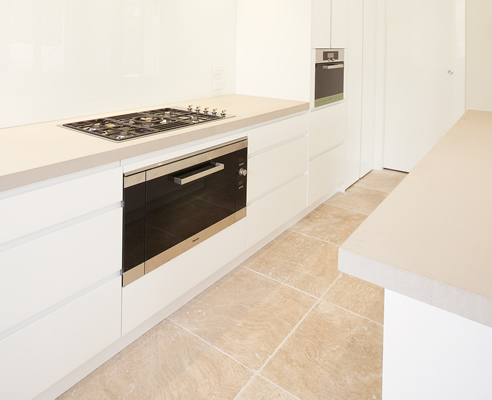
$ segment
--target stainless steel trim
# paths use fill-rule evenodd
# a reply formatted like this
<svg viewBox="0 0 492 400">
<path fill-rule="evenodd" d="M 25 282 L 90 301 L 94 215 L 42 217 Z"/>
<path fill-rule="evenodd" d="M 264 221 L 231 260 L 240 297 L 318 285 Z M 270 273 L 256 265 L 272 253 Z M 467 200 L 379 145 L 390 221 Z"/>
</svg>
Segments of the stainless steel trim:
<svg viewBox="0 0 492 400">
<path fill-rule="evenodd" d="M 328 61 L 323 59 L 323 52 L 328 51 L 338 51 L 338 57 L 335 61 L 335 62 L 344 61 L 344 49 L 338 48 L 328 49 L 330 48 L 317 48 L 316 51 L 315 62 L 318 63 L 326 63 L 330 61 Z"/>
<path fill-rule="evenodd" d="M 236 222 L 246 217 L 246 207 L 238 211 L 234 214 L 235 216 L 235 222 Z"/>
<path fill-rule="evenodd" d="M 145 174 L 146 173 L 142 172 L 141 173 L 133 174 L 128 176 L 124 176 L 124 188 L 126 188 L 145 182 Z"/>
<path fill-rule="evenodd" d="M 226 228 L 245 216 L 246 212 L 246 207 L 218 222 L 186 240 L 163 252 L 149 260 L 146 261 L 145 266 L 145 273 L 148 273 L 181 254 L 206 240 L 207 239 Z M 237 219 L 237 214 L 240 214 L 244 213 L 244 216 Z"/>
<path fill-rule="evenodd" d="M 180 161 L 185 161 L 196 156 L 206 154 L 212 151 L 218 150 L 218 153 L 214 153 L 212 157 L 202 157 L 202 161 L 190 164 L 184 167 L 172 168 L 167 172 L 165 174 L 172 172 L 197 164 L 201 162 L 205 162 L 221 155 L 247 147 L 247 136 L 242 138 L 204 149 L 178 157 L 138 169 L 125 173 L 124 176 L 132 175 L 137 173 L 146 171 L 150 172 L 160 168 L 159 167 L 167 166 L 170 164 L 174 164 Z M 147 173 L 147 180 L 156 178 L 163 175 L 155 175 L 157 172 Z"/>
<path fill-rule="evenodd" d="M 145 264 L 143 263 L 123 273 L 123 284 L 122 282 L 123 287 L 124 287 L 141 277 L 144 276 L 145 272 Z"/>
<path fill-rule="evenodd" d="M 174 177 L 174 183 L 181 185 L 183 185 L 194 181 L 215 173 L 224 169 L 224 164 L 220 163 L 213 163 L 214 167 L 188 177 L 182 179 L 178 177 Z"/>
<path fill-rule="evenodd" d="M 344 65 L 342 64 L 335 64 L 333 65 L 323 65 L 322 69 L 335 69 L 344 68 Z"/>
</svg>

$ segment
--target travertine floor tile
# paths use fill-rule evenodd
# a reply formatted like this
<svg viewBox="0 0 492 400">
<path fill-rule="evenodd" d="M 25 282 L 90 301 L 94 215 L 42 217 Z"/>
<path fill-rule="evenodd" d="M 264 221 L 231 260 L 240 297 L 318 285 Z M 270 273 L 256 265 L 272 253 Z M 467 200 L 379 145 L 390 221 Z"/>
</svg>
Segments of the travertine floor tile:
<svg viewBox="0 0 492 400">
<path fill-rule="evenodd" d="M 256 376 L 253 381 L 246 389 L 238 398 L 238 400 L 296 400 L 296 397 L 293 396 L 269 382 L 260 376 Z"/>
<path fill-rule="evenodd" d="M 365 219 L 366 215 L 344 209 L 326 204 L 322 204 L 290 229 L 293 231 L 304 234 L 339 245 L 341 245 Z"/>
<path fill-rule="evenodd" d="M 162 400 L 205 399 L 233 399 L 250 378 L 252 372 L 173 323 L 167 320 L 155 327 L 58 398 L 58 400 L 73 399 L 123 400 L 130 399 L 140 400 L 145 399 Z"/>
<path fill-rule="evenodd" d="M 343 308 L 382 324 L 384 319 L 384 289 L 380 287 L 346 274 L 342 274 L 341 278 L 337 280 L 324 297 L 324 299 Z"/>
<path fill-rule="evenodd" d="M 337 264 L 338 256 L 338 246 L 291 231 L 287 231 L 244 262 L 243 266 L 247 267 L 288 285 L 292 286 L 319 298 L 339 275 Z"/>
<path fill-rule="evenodd" d="M 345 193 L 338 192 L 324 203 L 326 204 L 363 214 L 368 215 L 387 197 L 388 193 L 355 185 L 347 189 Z"/>
<path fill-rule="evenodd" d="M 381 171 L 377 170 L 374 170 L 370 172 L 361 179 L 354 184 L 354 186 L 359 186 L 381 191 L 389 193 L 409 174 L 403 172 L 385 169 Z"/>
<path fill-rule="evenodd" d="M 198 296 L 171 316 L 170 319 L 189 330 L 233 357 L 234 359 L 255 370 L 259 369 L 282 341 L 306 313 L 314 303 L 316 299 L 242 267 L 237 268 L 202 294 Z"/>
<path fill-rule="evenodd" d="M 301 399 L 344 400 L 368 400 L 381 399 L 383 326 L 321 301 L 313 310 L 264 368 L 261 374 L 268 379 Z"/>
</svg>

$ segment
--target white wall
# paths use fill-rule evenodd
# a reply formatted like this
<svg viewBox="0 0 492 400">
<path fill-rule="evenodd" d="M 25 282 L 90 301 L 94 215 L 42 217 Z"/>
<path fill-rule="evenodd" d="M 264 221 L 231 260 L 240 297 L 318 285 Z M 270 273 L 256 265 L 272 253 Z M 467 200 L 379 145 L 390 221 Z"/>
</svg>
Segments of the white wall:
<svg viewBox="0 0 492 400">
<path fill-rule="evenodd" d="M 235 85 L 235 52 L 236 0 L 189 0 L 183 1 L 153 0 L 3 0 L 0 20 L 0 127 L 5 127 L 127 109 L 233 93 Z M 214 79 L 224 79 L 224 88 L 216 91 L 212 90 Z M 213 67 L 216 63 L 224 66 L 223 74 L 213 76 Z"/>
<path fill-rule="evenodd" d="M 311 0 L 237 0 L 237 67 L 236 92 L 241 94 L 280 98 L 303 101 L 310 101 L 311 56 L 310 44 L 311 40 Z"/>
<path fill-rule="evenodd" d="M 471 109 L 488 111 L 492 111 L 492 35 L 492 2 L 489 0 L 467 0 L 467 37 L 466 44 L 467 48 L 466 53 L 467 68 L 466 77 L 466 105 L 467 109 Z"/>
</svg>

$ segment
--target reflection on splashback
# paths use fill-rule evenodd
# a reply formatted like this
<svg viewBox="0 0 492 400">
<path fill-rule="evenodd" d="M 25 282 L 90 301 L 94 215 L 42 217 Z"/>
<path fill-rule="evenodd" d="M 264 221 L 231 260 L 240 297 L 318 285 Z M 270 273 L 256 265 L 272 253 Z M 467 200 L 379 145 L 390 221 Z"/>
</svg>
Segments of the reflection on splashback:
<svg viewBox="0 0 492 400">
<path fill-rule="evenodd" d="M 156 105 L 234 93 L 236 1 L 229 0 L 2 0 L 2 11 L 0 18 L 0 127 L 6 127 Z M 212 91 L 214 79 L 224 80 L 224 89 Z M 213 66 L 223 65 L 222 75 L 213 75 Z"/>
</svg>

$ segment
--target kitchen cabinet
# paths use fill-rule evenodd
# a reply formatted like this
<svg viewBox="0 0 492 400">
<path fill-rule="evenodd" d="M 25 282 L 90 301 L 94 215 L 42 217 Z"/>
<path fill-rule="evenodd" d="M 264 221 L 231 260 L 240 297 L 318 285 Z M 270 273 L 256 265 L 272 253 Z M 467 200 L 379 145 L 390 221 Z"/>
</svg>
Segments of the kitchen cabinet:
<svg viewBox="0 0 492 400">
<path fill-rule="evenodd" d="M 248 157 L 248 210 L 246 234 L 248 248 L 252 246 L 281 226 L 306 208 L 307 202 L 308 137 L 309 121 L 308 113 L 248 131 L 248 138 L 252 151 Z M 286 137 L 280 134 L 283 130 L 287 133 Z"/>
<path fill-rule="evenodd" d="M 347 124 L 345 178 L 344 185 L 346 189 L 374 168 L 377 161 L 375 157 L 376 135 L 376 114 L 381 106 L 378 100 L 381 96 L 381 91 L 376 85 L 377 73 L 382 67 L 381 48 L 384 48 L 384 36 L 380 36 L 380 30 L 384 24 L 378 11 L 381 6 L 380 0 L 349 0 L 349 12 L 350 16 L 349 27 L 348 48 L 345 55 L 346 63 L 345 89 L 347 106 Z"/>
<path fill-rule="evenodd" d="M 2 222 L 0 229 L 0 273 L 2 277 L 0 284 L 0 361 L 0 398 L 25 399 L 34 397 L 114 342 L 121 336 L 121 283 L 122 171 L 115 163 L 94 169 L 61 177 L 0 193 L 0 218 Z M 24 384 L 28 376 L 29 385 Z"/>
<path fill-rule="evenodd" d="M 409 172 L 465 112 L 465 1 L 430 0 L 418 0 L 410 2 L 403 0 L 396 0 L 387 3 L 387 16 L 386 81 L 384 155 L 384 167 Z"/>
<path fill-rule="evenodd" d="M 348 0 L 312 0 L 312 23 L 311 34 L 312 32 L 311 44 L 312 48 L 347 48 L 348 30 L 348 24 L 349 20 L 348 11 Z"/>
</svg>

